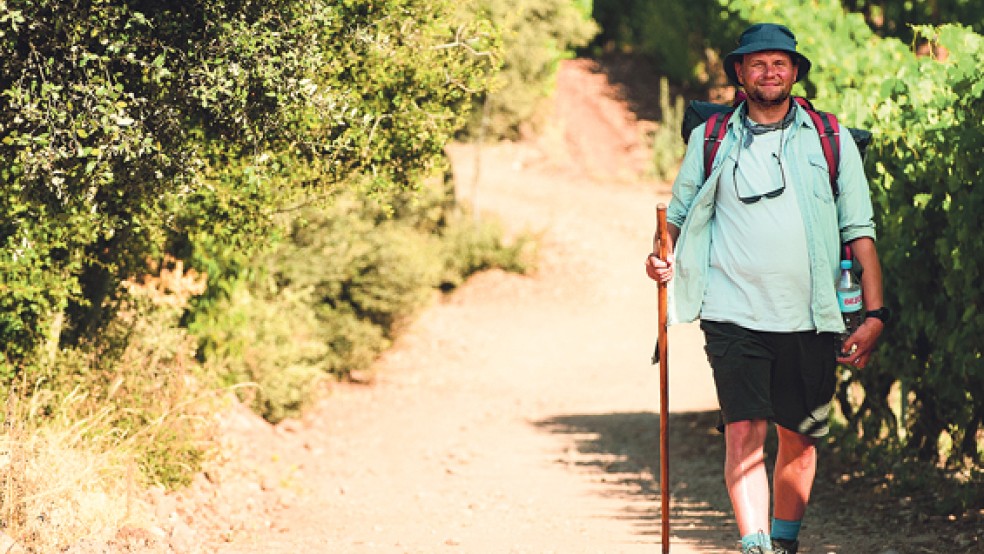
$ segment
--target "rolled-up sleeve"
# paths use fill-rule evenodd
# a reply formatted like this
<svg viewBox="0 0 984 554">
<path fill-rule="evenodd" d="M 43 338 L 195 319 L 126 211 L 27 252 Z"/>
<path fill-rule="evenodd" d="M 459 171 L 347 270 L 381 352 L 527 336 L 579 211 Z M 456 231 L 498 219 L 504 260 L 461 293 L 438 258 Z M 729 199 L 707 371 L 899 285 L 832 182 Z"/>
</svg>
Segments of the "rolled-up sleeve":
<svg viewBox="0 0 984 554">
<path fill-rule="evenodd" d="M 873 210 L 868 182 L 864 173 L 863 163 L 856 145 L 853 140 L 843 140 L 841 146 L 841 155 L 838 179 L 840 194 L 837 200 L 837 208 L 840 237 L 843 244 L 862 237 L 876 238 L 875 227 L 873 219 Z M 842 125 L 839 136 L 848 138 L 852 135 Z"/>
</svg>

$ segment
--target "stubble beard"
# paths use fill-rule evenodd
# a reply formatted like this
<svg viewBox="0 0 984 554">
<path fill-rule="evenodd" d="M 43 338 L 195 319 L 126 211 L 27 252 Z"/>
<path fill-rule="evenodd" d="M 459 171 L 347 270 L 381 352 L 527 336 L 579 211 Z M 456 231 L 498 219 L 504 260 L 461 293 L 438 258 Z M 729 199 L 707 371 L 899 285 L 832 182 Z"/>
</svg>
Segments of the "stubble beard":
<svg viewBox="0 0 984 554">
<path fill-rule="evenodd" d="M 768 97 L 762 93 L 760 89 L 754 89 L 752 90 L 746 90 L 746 94 L 751 101 L 765 107 L 770 107 L 782 105 L 790 98 L 791 93 L 788 89 L 782 91 L 774 97 Z"/>
</svg>

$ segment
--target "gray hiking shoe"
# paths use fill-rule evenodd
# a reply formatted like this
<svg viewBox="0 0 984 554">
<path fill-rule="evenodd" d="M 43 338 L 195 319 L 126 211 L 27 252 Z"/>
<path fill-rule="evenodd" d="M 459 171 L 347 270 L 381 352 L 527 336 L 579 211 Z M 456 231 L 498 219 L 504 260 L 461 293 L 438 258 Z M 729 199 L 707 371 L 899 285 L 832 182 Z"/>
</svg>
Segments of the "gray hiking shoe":
<svg viewBox="0 0 984 554">
<path fill-rule="evenodd" d="M 798 549 L 799 544 L 798 541 L 794 541 L 782 539 L 772 538 L 772 547 L 775 554 L 796 554 Z"/>
</svg>

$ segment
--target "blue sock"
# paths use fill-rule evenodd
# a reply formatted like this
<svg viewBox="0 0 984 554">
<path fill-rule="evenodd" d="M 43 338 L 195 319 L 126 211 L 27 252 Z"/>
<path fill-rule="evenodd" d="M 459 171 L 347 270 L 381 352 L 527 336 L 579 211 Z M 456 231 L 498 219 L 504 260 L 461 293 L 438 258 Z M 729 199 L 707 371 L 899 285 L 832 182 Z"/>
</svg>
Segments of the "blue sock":
<svg viewBox="0 0 984 554">
<path fill-rule="evenodd" d="M 802 521 L 792 521 L 773 518 L 772 523 L 771 533 L 773 537 L 784 540 L 791 541 L 797 540 L 801 527 Z"/>
<path fill-rule="evenodd" d="M 769 535 L 761 531 L 760 531 L 744 536 L 741 539 L 742 548 L 746 548 L 754 546 L 758 546 L 764 549 L 771 549 L 771 540 Z"/>
</svg>

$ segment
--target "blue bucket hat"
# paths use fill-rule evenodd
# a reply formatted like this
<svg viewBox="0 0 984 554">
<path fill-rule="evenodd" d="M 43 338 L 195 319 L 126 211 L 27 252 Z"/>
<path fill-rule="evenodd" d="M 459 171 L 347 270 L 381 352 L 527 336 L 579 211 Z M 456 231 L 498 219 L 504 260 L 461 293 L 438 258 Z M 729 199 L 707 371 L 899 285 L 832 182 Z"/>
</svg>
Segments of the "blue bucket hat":
<svg viewBox="0 0 984 554">
<path fill-rule="evenodd" d="M 811 62 L 804 56 L 796 51 L 796 40 L 794 35 L 786 26 L 768 23 L 759 23 L 751 26 L 743 32 L 739 40 L 739 47 L 726 56 L 723 63 L 725 71 L 730 81 L 735 85 L 739 85 L 733 62 L 739 61 L 743 55 L 763 51 L 785 51 L 793 57 L 798 69 L 797 82 L 805 78 L 811 68 Z"/>
</svg>

